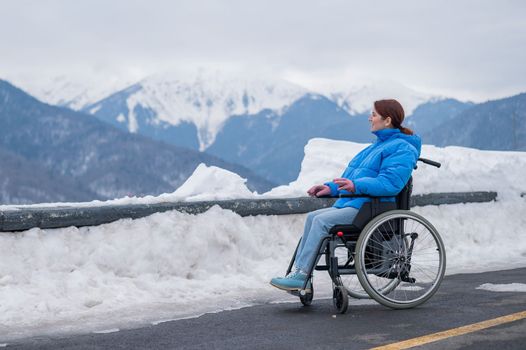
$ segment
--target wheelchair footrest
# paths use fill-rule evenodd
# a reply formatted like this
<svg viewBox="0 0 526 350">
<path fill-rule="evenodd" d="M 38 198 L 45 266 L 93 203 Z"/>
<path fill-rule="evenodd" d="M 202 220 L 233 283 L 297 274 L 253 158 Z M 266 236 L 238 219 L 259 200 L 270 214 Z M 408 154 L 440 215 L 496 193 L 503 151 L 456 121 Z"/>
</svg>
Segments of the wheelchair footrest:
<svg viewBox="0 0 526 350">
<path fill-rule="evenodd" d="M 327 271 L 329 270 L 329 266 L 323 265 L 321 266 L 316 266 L 315 269 L 317 271 Z"/>
</svg>

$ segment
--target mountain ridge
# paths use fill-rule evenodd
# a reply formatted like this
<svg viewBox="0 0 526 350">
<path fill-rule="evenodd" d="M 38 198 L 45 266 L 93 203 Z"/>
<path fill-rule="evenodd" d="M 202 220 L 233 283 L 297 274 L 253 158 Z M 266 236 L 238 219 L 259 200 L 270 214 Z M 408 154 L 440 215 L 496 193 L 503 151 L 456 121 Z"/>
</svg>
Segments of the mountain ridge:
<svg viewBox="0 0 526 350">
<path fill-rule="evenodd" d="M 168 126 L 176 127 L 182 122 L 194 124 L 198 132 L 199 150 L 204 151 L 214 140 L 217 133 L 228 118 L 232 115 L 248 113 L 255 113 L 268 108 L 278 111 L 308 91 L 293 84 L 279 80 L 263 80 L 241 76 L 229 77 L 220 72 L 210 73 L 206 72 L 184 79 L 174 76 L 163 77 L 156 75 L 145 79 L 133 85 L 134 90 L 131 94 L 129 88 L 111 95 L 111 100 L 107 98 L 87 106 L 83 110 L 105 120 L 115 119 L 124 124 L 130 132 L 137 132 L 138 119 L 148 120 L 152 124 L 157 124 L 164 128 Z M 115 99 L 120 99 L 119 103 L 121 107 L 118 111 L 106 108 L 108 104 L 115 103 Z M 150 111 L 148 115 L 138 113 L 141 109 Z"/>
<path fill-rule="evenodd" d="M 333 89 L 324 92 L 316 91 L 285 80 L 244 71 L 200 68 L 196 70 L 159 73 L 152 75 L 111 93 L 99 100 L 84 104 L 80 110 L 93 115 L 123 130 L 144 135 L 178 145 L 204 151 L 214 143 L 216 136 L 230 118 L 237 115 L 255 115 L 266 109 L 274 110 L 278 114 L 283 113 L 285 109 L 307 94 L 312 93 L 325 96 L 351 115 L 358 115 L 369 111 L 375 99 L 397 97 L 406 109 L 406 114 L 410 114 L 416 106 L 431 99 L 440 98 L 433 95 L 418 92 L 394 81 L 371 80 L 370 84 L 358 86 L 352 84 L 346 89 Z M 54 101 L 58 100 L 59 92 L 54 92 Z M 97 87 L 96 91 L 105 90 Z"/>
<path fill-rule="evenodd" d="M 493 100 L 471 106 L 459 113 L 449 120 L 424 134 L 425 139 L 430 143 L 441 147 L 453 145 L 486 150 L 511 151 L 526 151 L 526 92 L 505 98 Z"/>
</svg>

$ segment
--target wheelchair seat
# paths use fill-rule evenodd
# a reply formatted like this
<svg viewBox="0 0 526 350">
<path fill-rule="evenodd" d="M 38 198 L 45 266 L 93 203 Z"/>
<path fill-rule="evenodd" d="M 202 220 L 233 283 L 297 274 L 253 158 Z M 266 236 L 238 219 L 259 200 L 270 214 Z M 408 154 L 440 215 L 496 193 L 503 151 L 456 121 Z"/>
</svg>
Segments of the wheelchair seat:
<svg viewBox="0 0 526 350">
<path fill-rule="evenodd" d="M 379 197 L 371 197 L 371 201 L 363 204 L 351 225 L 335 225 L 329 230 L 329 234 L 334 235 L 339 232 L 343 232 L 344 236 L 347 240 L 357 240 L 361 232 L 366 225 L 370 221 L 375 217 L 385 212 L 398 209 L 409 210 L 410 204 L 410 198 L 412 190 L 412 178 L 411 176 L 407 183 L 397 196 L 395 202 L 381 202 Z"/>
</svg>

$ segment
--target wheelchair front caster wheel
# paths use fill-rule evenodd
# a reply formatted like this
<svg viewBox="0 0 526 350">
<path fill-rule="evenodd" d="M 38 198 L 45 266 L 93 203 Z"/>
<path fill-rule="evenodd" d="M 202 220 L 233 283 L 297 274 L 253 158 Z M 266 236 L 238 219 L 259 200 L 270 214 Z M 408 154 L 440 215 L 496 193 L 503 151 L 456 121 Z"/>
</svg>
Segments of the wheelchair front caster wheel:
<svg viewBox="0 0 526 350">
<path fill-rule="evenodd" d="M 333 291 L 333 304 L 339 313 L 342 314 L 346 313 L 348 306 L 348 297 L 347 290 L 342 286 L 335 286 L 334 290 Z"/>
<path fill-rule="evenodd" d="M 299 293 L 299 297 L 301 302 L 304 306 L 308 306 L 311 305 L 313 299 L 314 291 L 313 285 L 311 283 L 311 291 L 304 294 Z"/>
</svg>

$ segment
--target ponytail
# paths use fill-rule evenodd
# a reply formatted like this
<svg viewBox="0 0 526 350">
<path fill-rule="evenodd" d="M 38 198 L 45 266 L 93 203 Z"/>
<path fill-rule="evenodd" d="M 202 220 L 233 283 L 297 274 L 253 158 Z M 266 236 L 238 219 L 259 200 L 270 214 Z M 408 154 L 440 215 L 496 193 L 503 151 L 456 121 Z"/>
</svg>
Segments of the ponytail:
<svg viewBox="0 0 526 350">
<path fill-rule="evenodd" d="M 402 133 L 408 135 L 412 135 L 414 134 L 412 130 L 408 128 L 401 126 L 400 125 L 399 129 Z"/>
</svg>

